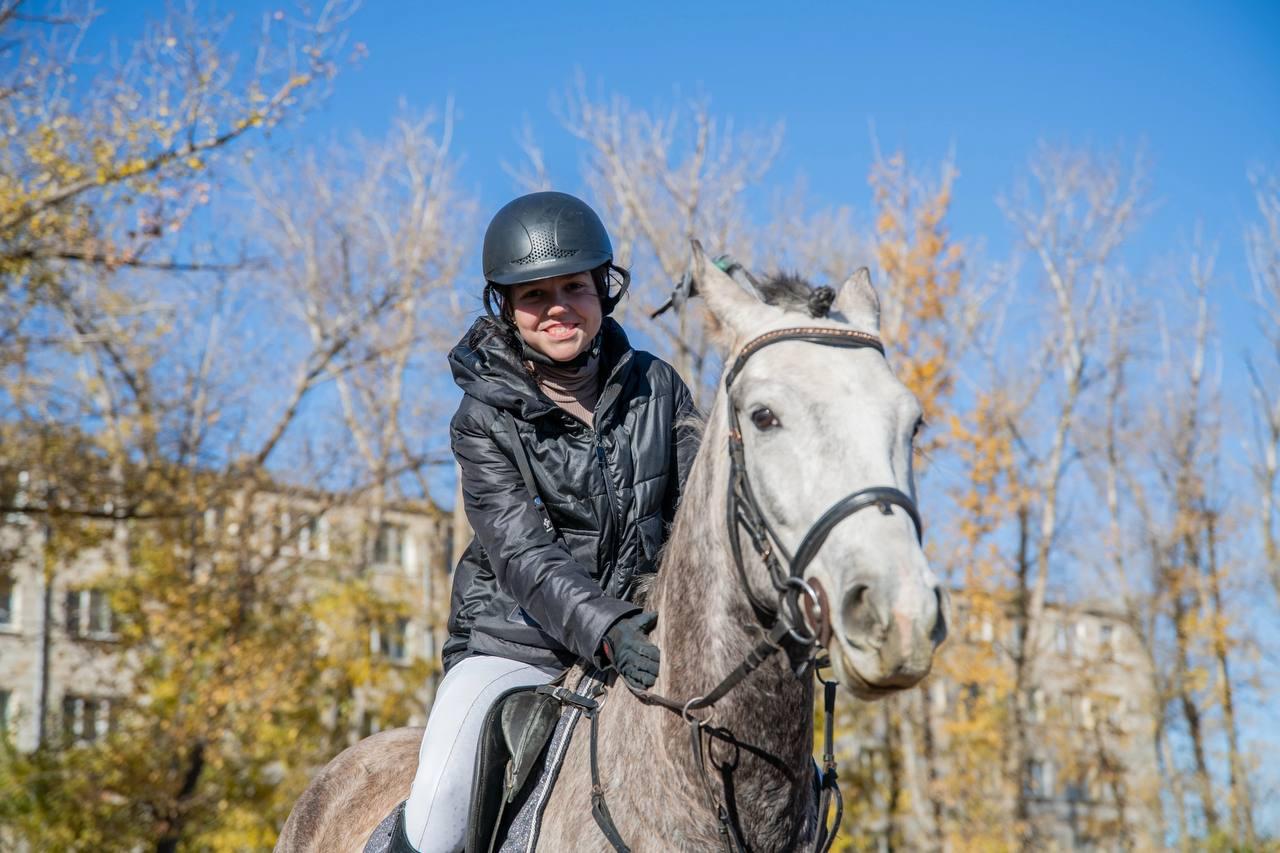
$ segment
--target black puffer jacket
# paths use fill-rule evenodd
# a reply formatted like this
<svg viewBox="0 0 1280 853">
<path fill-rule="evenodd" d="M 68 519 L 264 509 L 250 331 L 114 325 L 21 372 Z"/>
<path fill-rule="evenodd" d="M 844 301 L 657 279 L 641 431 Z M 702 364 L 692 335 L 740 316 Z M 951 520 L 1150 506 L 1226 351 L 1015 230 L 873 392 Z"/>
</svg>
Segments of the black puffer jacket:
<svg viewBox="0 0 1280 853">
<path fill-rule="evenodd" d="M 698 430 L 680 422 L 696 413 L 689 391 L 672 367 L 649 353 L 632 349 L 620 325 L 604 318 L 600 369 L 605 378 L 594 414 L 594 429 L 558 407 L 542 393 L 518 357 L 483 317 L 449 354 L 453 377 L 466 394 L 451 424 L 452 449 L 460 465 L 465 509 L 476 535 L 455 570 L 445 668 L 471 653 L 499 655 L 538 665 L 568 665 L 578 658 L 595 658 L 605 631 L 618 619 L 639 610 L 624 599 L 637 575 L 656 570 L 656 556 L 664 541 L 697 446 Z M 537 489 L 556 529 L 548 533 L 518 470 L 505 412 L 511 413 L 530 462 Z"/>
</svg>

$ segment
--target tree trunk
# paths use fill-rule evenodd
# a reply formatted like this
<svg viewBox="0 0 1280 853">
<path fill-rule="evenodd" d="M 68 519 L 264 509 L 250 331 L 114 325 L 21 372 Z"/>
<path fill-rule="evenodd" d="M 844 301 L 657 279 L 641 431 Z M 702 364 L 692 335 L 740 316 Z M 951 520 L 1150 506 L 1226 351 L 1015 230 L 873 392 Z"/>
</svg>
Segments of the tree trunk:
<svg viewBox="0 0 1280 853">
<path fill-rule="evenodd" d="M 887 851 L 893 851 L 902 847 L 904 838 L 899 813 L 902 799 L 903 775 L 900 733 L 898 727 L 902 717 L 899 711 L 897 697 L 892 697 L 881 702 L 882 718 L 885 734 L 885 754 L 887 778 L 887 786 L 885 808 L 885 820 L 887 828 Z"/>
<path fill-rule="evenodd" d="M 1183 777 L 1174 764 L 1171 755 L 1165 725 L 1159 721 L 1154 735 L 1156 755 L 1162 779 L 1168 780 L 1177 822 L 1177 836 L 1179 840 L 1179 848 L 1184 851 L 1191 850 L 1185 804 L 1185 791 L 1183 785 Z"/>
<path fill-rule="evenodd" d="M 1018 508 L 1017 587 L 1014 603 L 1014 628 L 1018 638 L 1013 656 L 1015 673 L 1012 709 L 1013 721 L 1012 777 L 1014 781 L 1014 813 L 1019 849 L 1025 851 L 1035 850 L 1035 846 L 1030 814 L 1028 765 L 1030 760 L 1030 741 L 1024 710 L 1032 689 L 1030 674 L 1032 633 L 1030 629 L 1028 608 L 1031 602 L 1030 577 L 1031 568 L 1030 549 L 1030 508 L 1024 504 Z"/>
<path fill-rule="evenodd" d="M 946 849 L 946 840 L 944 826 L 944 804 L 938 793 L 940 777 L 936 737 L 931 694 L 927 688 L 921 690 L 920 703 L 920 726 L 922 745 L 922 752 L 925 775 L 925 788 L 924 793 L 928 807 L 928 821 L 925 828 L 925 833 L 930 842 L 930 850 L 940 853 Z"/>
<path fill-rule="evenodd" d="M 1174 596 L 1175 662 L 1175 682 L 1178 701 L 1187 727 L 1195 764 L 1194 775 L 1208 834 L 1212 833 L 1219 823 L 1205 751 L 1203 727 L 1199 708 L 1189 683 L 1190 665 L 1190 639 L 1188 635 L 1188 624 L 1192 614 L 1183 593 L 1177 591 Z"/>
<path fill-rule="evenodd" d="M 184 824 L 184 808 L 186 803 L 195 793 L 204 764 L 204 755 L 205 743 L 197 742 L 189 752 L 187 770 L 175 802 L 172 814 L 161 837 L 157 840 L 156 853 L 176 853 L 178 846 L 182 839 L 182 831 Z"/>
<path fill-rule="evenodd" d="M 1247 778 L 1239 748 L 1237 727 L 1234 705 L 1234 691 L 1229 671 L 1228 652 L 1222 610 L 1220 582 L 1217 564 L 1215 518 L 1212 513 L 1206 513 L 1207 580 L 1209 584 L 1214 650 L 1223 716 L 1223 721 L 1228 743 L 1229 777 L 1233 831 L 1237 842 L 1243 841 L 1248 849 L 1256 849 L 1257 842 L 1252 815 L 1252 807 Z"/>
</svg>

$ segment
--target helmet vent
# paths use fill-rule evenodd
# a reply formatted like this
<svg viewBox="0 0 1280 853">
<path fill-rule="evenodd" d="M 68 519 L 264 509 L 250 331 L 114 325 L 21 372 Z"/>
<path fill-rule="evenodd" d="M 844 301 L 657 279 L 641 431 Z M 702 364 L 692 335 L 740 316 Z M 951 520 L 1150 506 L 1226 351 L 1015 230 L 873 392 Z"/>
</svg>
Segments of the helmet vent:
<svg viewBox="0 0 1280 853">
<path fill-rule="evenodd" d="M 529 254 L 512 262 L 518 265 L 525 265 L 551 259 L 565 259 L 577 254 L 578 249 L 563 249 L 556 245 L 553 235 L 541 230 L 529 234 L 532 248 Z"/>
</svg>

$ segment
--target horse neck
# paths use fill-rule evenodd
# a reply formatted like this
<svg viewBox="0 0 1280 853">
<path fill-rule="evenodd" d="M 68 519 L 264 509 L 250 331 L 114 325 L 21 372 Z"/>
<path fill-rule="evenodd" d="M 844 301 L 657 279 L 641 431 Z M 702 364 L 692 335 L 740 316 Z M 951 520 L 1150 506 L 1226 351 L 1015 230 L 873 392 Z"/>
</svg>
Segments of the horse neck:
<svg viewBox="0 0 1280 853">
<path fill-rule="evenodd" d="M 742 662 L 764 634 L 744 592 L 729 549 L 726 520 L 728 461 L 723 396 L 718 396 L 698 455 L 691 470 L 651 598 L 660 614 L 658 638 L 663 657 L 662 674 L 654 690 L 684 700 L 707 693 Z M 749 838 L 775 834 L 785 842 L 802 834 L 811 801 L 812 679 L 798 679 L 791 673 L 786 653 L 777 652 L 763 666 L 716 703 L 714 725 L 729 730 L 738 741 L 777 758 L 774 765 L 744 753 L 732 781 L 737 812 Z M 687 727 L 665 713 L 658 740 L 673 762 L 694 777 Z M 791 797 L 779 797 L 779 783 L 790 786 Z M 717 744 L 712 755 L 721 756 L 726 751 Z M 759 824 L 754 833 L 748 822 Z"/>
</svg>

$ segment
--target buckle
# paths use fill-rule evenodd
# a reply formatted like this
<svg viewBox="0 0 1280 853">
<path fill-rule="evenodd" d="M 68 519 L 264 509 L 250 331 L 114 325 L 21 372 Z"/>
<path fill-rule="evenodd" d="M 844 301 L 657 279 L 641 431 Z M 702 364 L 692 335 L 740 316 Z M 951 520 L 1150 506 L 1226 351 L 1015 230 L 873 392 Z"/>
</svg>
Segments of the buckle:
<svg viewBox="0 0 1280 853">
<path fill-rule="evenodd" d="M 588 711 L 594 711 L 598 708 L 598 704 L 594 699 L 575 692 L 563 686 L 543 685 L 536 688 L 535 693 L 551 696 L 563 704 L 570 704 Z"/>
</svg>

